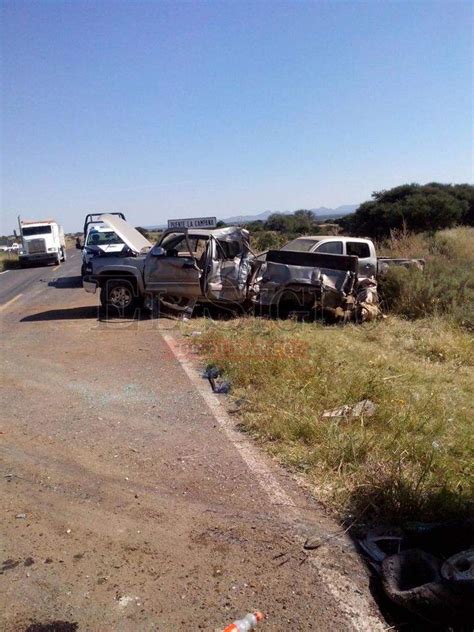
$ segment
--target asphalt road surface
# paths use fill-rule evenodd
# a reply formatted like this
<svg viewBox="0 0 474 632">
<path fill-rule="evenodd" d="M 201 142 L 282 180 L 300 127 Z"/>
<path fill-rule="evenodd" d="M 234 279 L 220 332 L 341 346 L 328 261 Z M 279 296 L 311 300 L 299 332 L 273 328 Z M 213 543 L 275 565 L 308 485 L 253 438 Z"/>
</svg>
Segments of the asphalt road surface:
<svg viewBox="0 0 474 632">
<path fill-rule="evenodd" d="M 198 379 L 198 360 L 189 354 L 184 369 L 173 349 L 184 355 L 186 347 L 173 320 L 105 321 L 99 317 L 97 298 L 82 291 L 79 275 L 80 255 L 74 252 L 62 266 L 13 270 L 0 276 L 2 339 L 2 391 L 0 433 L 0 629 L 8 631 L 51 629 L 90 631 L 159 631 L 217 630 L 255 608 L 266 614 L 261 631 L 382 630 L 383 626 L 369 592 L 367 575 L 350 542 L 341 535 L 315 551 L 302 550 L 307 535 L 326 535 L 338 529 L 297 481 L 261 453 L 248 439 L 233 428 L 239 419 L 225 415 L 226 399 L 209 393 L 207 382 Z M 38 628 L 56 621 L 63 622 L 63 627 Z"/>
</svg>

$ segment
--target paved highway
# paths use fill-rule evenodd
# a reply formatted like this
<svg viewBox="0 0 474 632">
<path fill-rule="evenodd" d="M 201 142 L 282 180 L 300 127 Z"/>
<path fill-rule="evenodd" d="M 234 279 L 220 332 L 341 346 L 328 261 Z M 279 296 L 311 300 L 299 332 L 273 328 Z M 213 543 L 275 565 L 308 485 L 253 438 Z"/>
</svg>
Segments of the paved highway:
<svg viewBox="0 0 474 632">
<path fill-rule="evenodd" d="M 0 273 L 0 307 L 15 300 L 21 295 L 28 292 L 37 284 L 46 284 L 50 282 L 58 276 L 66 276 L 74 273 L 79 274 L 81 256 L 79 251 L 75 250 L 71 250 L 67 252 L 67 258 L 66 262 L 56 266 L 51 265 L 37 266 L 19 269 L 11 269 Z"/>
</svg>

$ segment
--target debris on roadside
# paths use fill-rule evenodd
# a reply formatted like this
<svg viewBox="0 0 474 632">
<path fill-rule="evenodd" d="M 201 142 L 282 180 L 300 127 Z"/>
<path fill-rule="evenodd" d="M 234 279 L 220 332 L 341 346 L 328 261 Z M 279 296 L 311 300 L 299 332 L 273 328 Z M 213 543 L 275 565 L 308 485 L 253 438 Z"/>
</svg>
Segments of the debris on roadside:
<svg viewBox="0 0 474 632">
<path fill-rule="evenodd" d="M 376 410 L 376 405 L 370 399 L 364 399 L 354 405 L 344 405 L 331 410 L 325 411 L 323 412 L 322 417 L 329 418 L 342 418 L 369 417 L 374 415 Z"/>
<path fill-rule="evenodd" d="M 227 394 L 230 392 L 231 388 L 230 383 L 226 381 L 222 380 L 217 381 L 211 378 L 209 380 L 211 386 L 214 393 L 223 394 Z"/>
<path fill-rule="evenodd" d="M 426 621 L 437 624 L 462 625 L 474 622 L 474 518 L 463 520 L 441 523 L 410 523 L 403 530 L 394 528 L 371 530 L 362 538 L 358 540 L 360 547 L 369 558 L 372 566 L 379 573 L 383 590 L 391 600 Z"/>
<path fill-rule="evenodd" d="M 249 613 L 243 618 L 235 621 L 223 629 L 223 632 L 250 632 L 256 629 L 257 624 L 264 619 L 264 615 L 260 611 L 256 611 L 252 613 Z"/>
<path fill-rule="evenodd" d="M 212 364 L 207 366 L 203 373 L 203 378 L 208 379 L 215 379 L 219 377 L 222 373 L 223 371 L 214 365 L 213 366 Z"/>
<path fill-rule="evenodd" d="M 222 379 L 221 378 L 223 370 L 218 367 L 214 365 L 208 365 L 203 373 L 203 378 L 208 380 L 214 393 L 221 394 L 227 394 L 231 391 L 231 386 L 229 382 Z"/>
<path fill-rule="evenodd" d="M 16 519 L 26 519 L 27 515 L 26 513 L 20 513 L 15 516 Z"/>
</svg>

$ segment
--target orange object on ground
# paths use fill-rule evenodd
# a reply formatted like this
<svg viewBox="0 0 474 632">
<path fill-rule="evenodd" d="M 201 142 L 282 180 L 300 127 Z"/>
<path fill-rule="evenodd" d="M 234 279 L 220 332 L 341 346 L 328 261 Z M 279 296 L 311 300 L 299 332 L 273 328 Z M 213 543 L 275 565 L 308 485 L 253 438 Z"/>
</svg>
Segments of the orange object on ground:
<svg viewBox="0 0 474 632">
<path fill-rule="evenodd" d="M 257 611 L 256 612 L 247 614 L 243 619 L 237 620 L 231 624 L 224 628 L 223 632 L 250 632 L 255 629 L 258 622 L 264 620 L 264 616 L 261 612 Z"/>
</svg>

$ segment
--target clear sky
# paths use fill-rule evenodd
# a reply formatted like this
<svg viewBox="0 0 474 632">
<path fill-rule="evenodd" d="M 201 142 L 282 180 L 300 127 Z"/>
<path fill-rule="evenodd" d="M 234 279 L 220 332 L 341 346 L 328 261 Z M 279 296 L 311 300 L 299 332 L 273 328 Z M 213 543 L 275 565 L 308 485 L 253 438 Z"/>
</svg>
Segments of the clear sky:
<svg viewBox="0 0 474 632">
<path fill-rule="evenodd" d="M 123 210 L 135 226 L 161 223 L 168 218 L 202 215 L 228 216 L 272 210 L 288 210 L 363 202 L 373 191 L 412 181 L 473 182 L 473 4 L 469 2 L 341 2 L 197 1 L 190 2 L 94 1 L 66 1 L 2 2 L 2 222 L 0 233 L 11 232 L 18 212 L 25 218 L 56 217 L 68 231 L 80 229 L 85 213 Z"/>
</svg>

